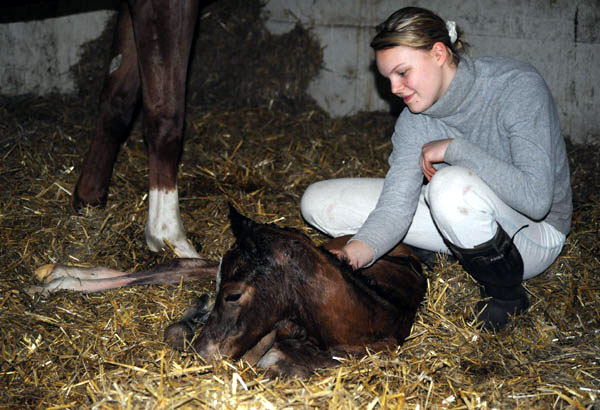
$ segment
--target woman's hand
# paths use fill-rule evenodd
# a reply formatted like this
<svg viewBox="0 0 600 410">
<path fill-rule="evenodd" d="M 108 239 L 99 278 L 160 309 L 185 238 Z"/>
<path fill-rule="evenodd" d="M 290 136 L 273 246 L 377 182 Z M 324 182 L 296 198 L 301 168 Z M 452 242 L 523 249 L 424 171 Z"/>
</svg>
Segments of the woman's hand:
<svg viewBox="0 0 600 410">
<path fill-rule="evenodd" d="M 356 240 L 348 243 L 341 249 L 332 249 L 330 252 L 336 255 L 339 259 L 344 260 L 354 269 L 360 268 L 371 262 L 374 256 L 370 248 L 361 241 Z"/>
<path fill-rule="evenodd" d="M 434 163 L 439 163 L 443 162 L 448 145 L 452 142 L 453 139 L 444 139 L 442 140 L 433 141 L 423 145 L 421 155 L 419 161 L 420 167 L 429 182 L 437 170 L 433 166 Z"/>
</svg>

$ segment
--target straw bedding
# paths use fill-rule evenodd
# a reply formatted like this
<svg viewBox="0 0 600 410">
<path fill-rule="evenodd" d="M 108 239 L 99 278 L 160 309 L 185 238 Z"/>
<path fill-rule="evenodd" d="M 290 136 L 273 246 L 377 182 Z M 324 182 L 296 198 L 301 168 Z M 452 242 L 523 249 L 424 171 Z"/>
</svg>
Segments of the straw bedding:
<svg viewBox="0 0 600 410">
<path fill-rule="evenodd" d="M 475 284 L 458 265 L 439 255 L 437 266 L 428 271 L 429 290 L 407 343 L 393 351 L 365 351 L 365 356 L 345 360 L 336 368 L 319 371 L 310 379 L 267 379 L 261 371 L 236 361 L 205 362 L 191 354 L 174 352 L 162 342 L 162 332 L 200 292 L 213 292 L 214 282 L 130 288 L 89 295 L 66 292 L 32 298 L 23 290 L 34 283 L 32 272 L 42 264 L 56 262 L 137 270 L 174 256 L 168 252 L 150 254 L 142 238 L 147 208 L 147 159 L 138 119 L 118 158 L 107 208 L 71 211 L 69 201 L 83 154 L 92 135 L 98 93 L 110 36 L 109 31 L 93 48 L 76 69 L 83 95 L 76 97 L 61 96 L 4 98 L 0 99 L 0 326 L 0 407 L 49 408 L 377 408 L 600 408 L 600 317 L 598 240 L 600 155 L 597 146 L 568 143 L 575 205 L 573 230 L 559 259 L 546 273 L 527 282 L 532 308 L 500 334 L 485 333 L 474 326 L 472 309 L 478 297 Z M 255 220 L 299 228 L 319 243 L 326 238 L 303 223 L 299 213 L 299 198 L 310 183 L 330 177 L 385 175 L 394 118 L 384 113 L 364 113 L 348 118 L 330 119 L 303 91 L 320 66 L 321 49 L 308 32 L 300 27 L 286 37 L 272 36 L 263 30 L 259 3 L 226 1 L 203 9 L 190 83 L 185 149 L 179 176 L 182 216 L 190 238 L 206 258 L 219 258 L 233 242 L 227 219 L 227 200 Z"/>
</svg>

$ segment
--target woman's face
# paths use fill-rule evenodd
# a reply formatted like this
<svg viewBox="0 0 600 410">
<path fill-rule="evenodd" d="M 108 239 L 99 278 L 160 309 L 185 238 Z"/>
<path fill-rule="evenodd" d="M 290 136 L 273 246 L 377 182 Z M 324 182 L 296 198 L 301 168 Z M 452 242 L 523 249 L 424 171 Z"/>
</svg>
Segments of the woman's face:
<svg viewBox="0 0 600 410">
<path fill-rule="evenodd" d="M 444 66 L 448 55 L 444 46 L 437 42 L 431 50 L 422 50 L 404 46 L 399 46 L 376 51 L 376 63 L 380 74 L 389 79 L 392 93 L 403 99 L 404 102 L 413 113 L 420 113 L 427 109 L 444 94 L 453 76 L 454 70 L 448 79 L 448 67 Z M 442 52 L 441 47 L 444 47 Z"/>
</svg>

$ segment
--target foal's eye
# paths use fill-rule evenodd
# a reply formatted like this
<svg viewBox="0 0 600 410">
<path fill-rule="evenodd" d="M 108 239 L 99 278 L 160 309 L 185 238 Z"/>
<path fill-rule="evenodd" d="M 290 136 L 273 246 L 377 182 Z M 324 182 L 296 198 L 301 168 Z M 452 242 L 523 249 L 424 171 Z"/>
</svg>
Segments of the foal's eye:
<svg viewBox="0 0 600 410">
<path fill-rule="evenodd" d="M 241 296 L 241 293 L 236 293 L 234 294 L 230 294 L 225 296 L 225 301 L 228 302 L 234 302 L 239 300 Z"/>
</svg>

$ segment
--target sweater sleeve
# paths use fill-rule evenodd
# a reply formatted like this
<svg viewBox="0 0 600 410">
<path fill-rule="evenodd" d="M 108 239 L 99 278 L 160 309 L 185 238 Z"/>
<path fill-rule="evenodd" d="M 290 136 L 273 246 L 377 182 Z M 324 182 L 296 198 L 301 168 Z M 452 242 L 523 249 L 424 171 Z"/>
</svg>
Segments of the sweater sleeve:
<svg viewBox="0 0 600 410">
<path fill-rule="evenodd" d="M 423 181 L 423 175 L 419 166 L 419 158 L 423 142 L 419 141 L 421 136 L 426 135 L 424 123 L 417 118 L 407 110 L 403 111 L 396 124 L 395 131 L 392 137 L 393 150 L 389 158 L 390 168 L 386 175 L 382 192 L 376 206 L 358 232 L 351 240 L 359 240 L 368 246 L 374 253 L 373 261 L 382 256 L 396 245 L 404 237 L 407 232 L 416 210 Z"/>
<path fill-rule="evenodd" d="M 500 160 L 484 149 L 462 138 L 455 138 L 446 151 L 445 160 L 448 164 L 465 166 L 479 175 L 503 201 L 516 210 L 535 220 L 541 220 L 549 211 L 552 204 L 553 188 L 554 162 L 552 156 L 552 133 L 560 132 L 558 115 L 550 93 L 543 79 L 537 73 L 529 72 L 520 75 L 508 84 L 498 100 L 499 109 L 497 123 L 502 138 L 507 139 L 501 144 L 508 144 L 511 158 L 510 162 Z"/>
</svg>

